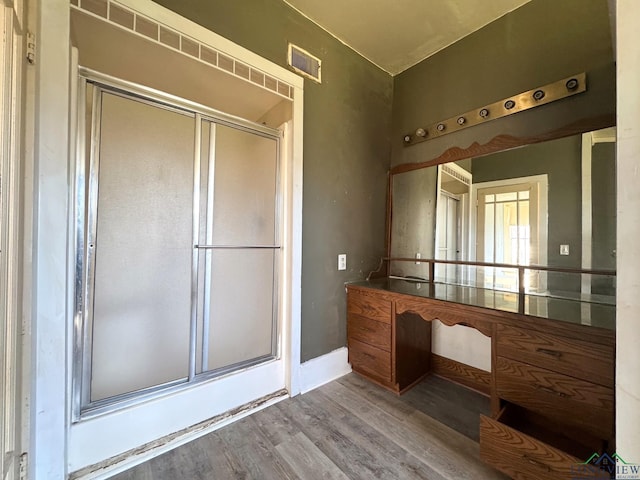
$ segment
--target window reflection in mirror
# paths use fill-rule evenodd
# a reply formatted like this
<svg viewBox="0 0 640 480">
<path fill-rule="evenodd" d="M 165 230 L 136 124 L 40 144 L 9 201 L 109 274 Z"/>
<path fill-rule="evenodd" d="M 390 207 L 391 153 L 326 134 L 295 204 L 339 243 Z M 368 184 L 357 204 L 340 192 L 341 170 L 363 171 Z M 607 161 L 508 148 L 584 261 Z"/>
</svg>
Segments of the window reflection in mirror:
<svg viewBox="0 0 640 480">
<path fill-rule="evenodd" d="M 539 265 L 572 269 L 615 270 L 615 239 L 616 207 L 615 176 L 615 127 L 496 153 L 485 156 L 393 175 L 390 258 L 428 258 L 522 265 Z M 607 297 L 615 295 L 615 276 L 610 276 L 526 270 L 524 281 L 527 292 L 601 300 L 608 304 Z M 465 284 L 517 292 L 517 269 L 496 267 L 471 267 L 447 264 L 436 265 L 435 281 Z M 428 265 L 414 262 L 391 262 L 389 272 L 391 276 L 428 278 Z"/>
</svg>

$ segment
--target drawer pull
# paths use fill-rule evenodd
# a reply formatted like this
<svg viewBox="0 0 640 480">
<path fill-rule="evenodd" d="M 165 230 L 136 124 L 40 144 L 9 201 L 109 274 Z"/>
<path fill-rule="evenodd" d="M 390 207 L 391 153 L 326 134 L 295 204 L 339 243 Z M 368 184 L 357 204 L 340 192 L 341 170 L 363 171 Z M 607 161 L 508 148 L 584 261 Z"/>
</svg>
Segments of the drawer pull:
<svg viewBox="0 0 640 480">
<path fill-rule="evenodd" d="M 544 348 L 537 348 L 536 351 L 544 354 L 558 358 L 562 357 L 562 352 L 555 350 L 548 349 Z"/>
<path fill-rule="evenodd" d="M 535 459 L 525 454 L 521 457 L 529 463 L 543 469 L 547 472 L 551 472 L 551 468 L 546 464 Z"/>
<path fill-rule="evenodd" d="M 534 384 L 535 388 L 538 390 L 555 395 L 562 398 L 568 397 L 565 393 L 559 392 L 553 389 L 553 388 L 542 386 L 543 385 Z"/>
</svg>

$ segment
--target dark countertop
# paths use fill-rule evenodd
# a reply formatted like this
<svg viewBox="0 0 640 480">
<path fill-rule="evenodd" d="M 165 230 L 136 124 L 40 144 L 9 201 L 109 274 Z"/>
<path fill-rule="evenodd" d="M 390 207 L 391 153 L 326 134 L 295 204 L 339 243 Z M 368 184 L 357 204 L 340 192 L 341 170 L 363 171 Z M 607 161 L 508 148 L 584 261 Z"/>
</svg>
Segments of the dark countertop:
<svg viewBox="0 0 640 480">
<path fill-rule="evenodd" d="M 429 283 L 410 280 L 387 278 L 382 278 L 366 281 L 348 283 L 347 286 L 351 285 L 426 298 L 514 313 L 518 313 L 518 293 L 458 285 L 435 282 L 430 292 Z M 553 296 L 526 294 L 525 299 L 524 311 L 525 315 L 596 327 L 615 331 L 616 306 L 611 298 L 605 304 L 599 296 L 598 302 L 582 300 L 573 298 L 561 298 Z"/>
</svg>

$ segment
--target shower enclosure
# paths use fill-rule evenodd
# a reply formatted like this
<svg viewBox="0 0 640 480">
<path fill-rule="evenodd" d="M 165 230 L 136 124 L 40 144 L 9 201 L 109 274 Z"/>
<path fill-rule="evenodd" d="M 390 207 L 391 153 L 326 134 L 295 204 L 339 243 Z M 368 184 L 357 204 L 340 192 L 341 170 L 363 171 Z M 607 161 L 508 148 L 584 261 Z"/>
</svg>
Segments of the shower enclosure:
<svg viewBox="0 0 640 480">
<path fill-rule="evenodd" d="M 281 192 L 280 187 L 280 131 L 225 115 L 189 102 L 114 79 L 98 78 L 86 73 L 79 81 L 78 159 L 75 182 L 76 222 L 74 415 L 78 418 L 156 396 L 165 392 L 279 358 L 279 297 Z"/>
</svg>

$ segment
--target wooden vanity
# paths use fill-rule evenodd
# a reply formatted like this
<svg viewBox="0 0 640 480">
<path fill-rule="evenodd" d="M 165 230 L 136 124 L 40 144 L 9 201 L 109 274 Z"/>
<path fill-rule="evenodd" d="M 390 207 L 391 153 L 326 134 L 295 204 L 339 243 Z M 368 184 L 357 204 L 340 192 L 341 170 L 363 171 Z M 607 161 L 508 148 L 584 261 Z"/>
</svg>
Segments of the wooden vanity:
<svg viewBox="0 0 640 480">
<path fill-rule="evenodd" d="M 492 370 L 488 374 L 492 416 L 480 416 L 480 455 L 484 461 L 514 478 L 523 479 L 570 479 L 577 476 L 575 469 L 595 452 L 614 452 L 615 305 L 596 305 L 590 312 L 587 326 L 583 317 L 584 307 L 580 301 L 561 299 L 519 298 L 517 294 L 453 285 L 411 282 L 404 280 L 384 278 L 347 285 L 348 335 L 349 359 L 355 372 L 398 394 L 404 392 L 432 371 L 431 337 L 432 321 L 436 319 L 447 325 L 466 325 L 491 338 Z M 545 315 L 533 314 L 533 304 L 546 301 Z"/>
</svg>

